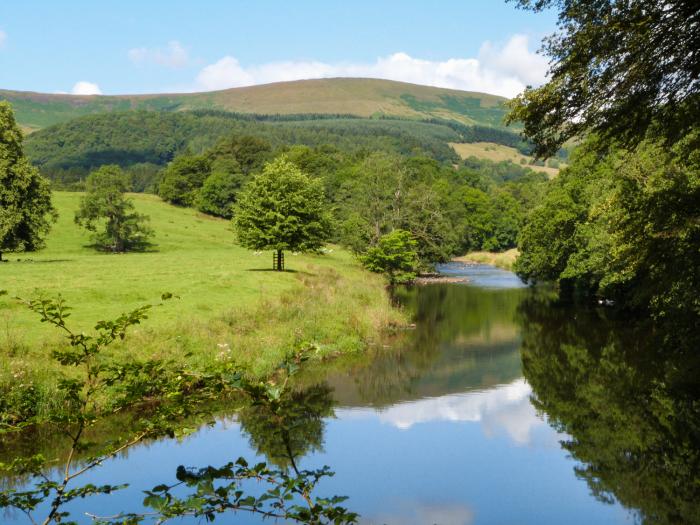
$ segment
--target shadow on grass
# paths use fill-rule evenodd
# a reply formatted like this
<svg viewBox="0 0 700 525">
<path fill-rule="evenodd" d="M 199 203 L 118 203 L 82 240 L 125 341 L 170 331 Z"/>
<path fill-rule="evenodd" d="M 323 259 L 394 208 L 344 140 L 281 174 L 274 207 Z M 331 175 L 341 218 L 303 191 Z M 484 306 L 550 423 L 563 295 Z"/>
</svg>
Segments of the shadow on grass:
<svg viewBox="0 0 700 525">
<path fill-rule="evenodd" d="M 139 253 L 158 253 L 157 245 L 154 244 L 138 248 L 134 247 L 124 251 L 116 252 L 110 249 L 98 244 L 90 244 L 81 246 L 84 248 L 92 249 L 96 252 L 108 255 L 134 254 Z"/>
<path fill-rule="evenodd" d="M 251 269 L 247 269 L 244 271 L 255 272 L 263 272 L 286 273 L 301 273 L 309 275 L 308 272 L 299 272 L 298 270 L 290 269 L 285 269 L 281 271 L 275 269 L 267 268 L 255 268 Z"/>
<path fill-rule="evenodd" d="M 75 259 L 48 259 L 44 260 L 24 259 L 17 259 L 16 262 L 19 263 L 28 263 L 37 264 L 50 263 L 71 262 Z M 7 261 L 1 261 L 4 262 L 10 262 L 9 260 Z"/>
</svg>

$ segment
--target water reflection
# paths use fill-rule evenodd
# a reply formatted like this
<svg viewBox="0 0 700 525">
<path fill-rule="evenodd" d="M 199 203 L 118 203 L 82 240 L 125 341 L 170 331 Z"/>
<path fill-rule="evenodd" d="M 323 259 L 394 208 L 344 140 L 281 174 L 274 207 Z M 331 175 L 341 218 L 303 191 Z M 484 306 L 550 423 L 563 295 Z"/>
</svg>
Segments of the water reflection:
<svg viewBox="0 0 700 525">
<path fill-rule="evenodd" d="M 182 442 L 164 441 L 107 465 L 102 476 L 131 482 L 138 502 L 139 490 L 168 478 L 177 464 L 218 464 L 234 455 L 259 456 L 282 468 L 331 466 L 337 475 L 321 488 L 323 493 L 349 495 L 348 507 L 364 516 L 362 523 L 447 523 L 628 523 L 630 519 L 651 523 L 699 523 L 700 511 L 700 390 L 697 341 L 674 338 L 645 322 L 611 318 L 608 310 L 573 309 L 556 304 L 546 292 L 507 285 L 513 275 L 452 265 L 448 271 L 470 272 L 471 285 L 435 285 L 397 291 L 397 298 L 413 316 L 416 325 L 384 348 L 324 364 L 310 371 L 273 403 L 254 405 Z M 131 507 L 125 493 L 123 501 L 109 500 L 115 511 Z M 34 440 L 30 451 L 41 451 L 42 444 Z M 43 446 L 53 454 L 49 436 Z M 128 465 L 146 465 L 139 473 Z"/>
<path fill-rule="evenodd" d="M 323 419 L 333 415 L 333 401 L 330 388 L 324 384 L 312 386 L 301 390 L 284 390 L 279 399 L 272 401 L 257 402 L 240 410 L 238 419 L 243 431 L 250 437 L 250 445 L 257 453 L 266 457 L 268 462 L 282 468 L 292 467 L 296 471 L 298 461 L 308 453 L 322 450 L 325 423 Z"/>
<path fill-rule="evenodd" d="M 561 446 L 582 464 L 576 468 L 576 475 L 587 482 L 593 494 L 603 502 L 618 501 L 625 506 L 639 510 L 642 521 L 653 523 L 700 523 L 700 359 L 697 340 L 680 340 L 667 332 L 662 332 L 649 321 L 614 320 L 606 318 L 603 311 L 579 311 L 531 299 L 520 304 L 520 323 L 523 328 L 523 373 L 533 389 L 533 404 L 548 416 L 553 425 L 570 436 Z"/>
<path fill-rule="evenodd" d="M 380 422 L 388 424 L 402 430 L 407 430 L 415 425 L 436 422 L 458 422 L 477 423 L 481 425 L 485 435 L 492 436 L 504 433 L 517 445 L 531 444 L 532 431 L 538 427 L 547 425 L 530 403 L 531 388 L 523 379 L 519 379 L 510 384 L 498 386 L 484 391 L 477 391 L 461 394 L 454 394 L 408 402 L 399 403 L 377 411 L 354 411 L 354 416 L 376 417 Z"/>
<path fill-rule="evenodd" d="M 517 305 L 529 291 L 520 289 L 485 290 L 480 288 L 454 285 L 431 285 L 418 288 L 401 288 L 396 291 L 397 300 L 413 315 L 415 329 L 405 334 L 387 348 L 362 356 L 356 356 L 338 371 L 324 371 L 323 376 L 335 390 L 334 397 L 341 406 L 367 406 L 382 407 L 405 401 L 463 393 L 470 390 L 481 390 L 512 382 L 522 376 L 518 348 L 521 340 L 515 320 Z"/>
</svg>

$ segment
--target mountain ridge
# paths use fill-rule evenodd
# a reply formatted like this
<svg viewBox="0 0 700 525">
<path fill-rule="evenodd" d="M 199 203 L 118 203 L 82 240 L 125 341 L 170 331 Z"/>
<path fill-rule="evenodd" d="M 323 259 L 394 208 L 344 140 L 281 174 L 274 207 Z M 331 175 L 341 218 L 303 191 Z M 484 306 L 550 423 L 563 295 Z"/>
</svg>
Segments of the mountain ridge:
<svg viewBox="0 0 700 525">
<path fill-rule="evenodd" d="M 0 89 L 0 100 L 7 100 L 13 105 L 18 122 L 27 133 L 84 115 L 133 110 L 176 111 L 210 109 L 244 113 L 271 114 L 342 114 L 363 117 L 377 117 L 384 116 L 423 119 L 435 118 L 452 120 L 465 124 L 502 127 L 506 98 L 491 94 L 436 87 L 382 79 L 337 77 L 325 79 L 299 80 L 232 88 L 209 92 L 106 95 L 84 95 L 56 94 Z"/>
</svg>

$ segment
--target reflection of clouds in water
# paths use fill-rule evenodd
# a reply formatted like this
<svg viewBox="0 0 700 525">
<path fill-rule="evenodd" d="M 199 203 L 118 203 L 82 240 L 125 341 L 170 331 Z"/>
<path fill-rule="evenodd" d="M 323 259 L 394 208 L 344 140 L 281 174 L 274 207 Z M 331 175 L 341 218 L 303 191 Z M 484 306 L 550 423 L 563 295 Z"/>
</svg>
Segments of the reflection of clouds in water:
<svg viewBox="0 0 700 525">
<path fill-rule="evenodd" d="M 391 515 L 384 514 L 373 517 L 369 517 L 365 520 L 361 518 L 360 523 L 365 524 L 406 525 L 423 525 L 427 524 L 444 525 L 470 525 L 474 520 L 474 512 L 467 506 L 462 504 L 428 505 L 418 505 L 412 508 L 413 502 L 401 502 L 400 508 L 402 509 L 402 513 Z"/>
<path fill-rule="evenodd" d="M 534 429 L 547 426 L 545 421 L 539 416 L 530 402 L 532 390 L 525 380 L 521 378 L 509 384 L 496 387 L 489 390 L 450 395 L 397 404 L 377 412 L 372 411 L 382 422 L 390 424 L 404 431 L 419 423 L 445 421 L 481 423 L 486 435 L 493 436 L 503 431 L 518 445 L 531 444 Z M 553 444 L 557 442 L 556 433 L 549 433 L 547 441 Z M 355 410 L 351 416 L 366 417 L 371 414 L 362 410 L 362 416 Z M 343 410 L 343 417 L 347 417 L 348 413 Z"/>
</svg>

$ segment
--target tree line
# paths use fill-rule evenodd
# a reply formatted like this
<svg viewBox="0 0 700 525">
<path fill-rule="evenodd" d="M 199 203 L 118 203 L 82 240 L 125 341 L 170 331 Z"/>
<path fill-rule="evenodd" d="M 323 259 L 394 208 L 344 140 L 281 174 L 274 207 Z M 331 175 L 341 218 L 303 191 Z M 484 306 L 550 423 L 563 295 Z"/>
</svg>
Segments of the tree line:
<svg viewBox="0 0 700 525">
<path fill-rule="evenodd" d="M 550 59 L 550 80 L 540 88 L 526 90 L 511 102 L 510 121 L 523 122 L 525 135 L 533 142 L 536 155 L 549 156 L 572 137 L 583 143 L 574 154 L 571 165 L 550 185 L 541 204 L 533 209 L 520 233 L 519 246 L 521 253 L 514 268 L 523 278 L 536 281 L 555 281 L 564 297 L 581 296 L 652 314 L 658 321 L 685 320 L 685 326 L 697 326 L 700 310 L 700 121 L 700 39 L 697 27 L 700 22 L 700 5 L 690 1 L 646 2 L 642 0 L 601 2 L 545 0 L 513 0 L 522 8 L 536 11 L 560 7 L 558 30 L 546 40 L 544 50 Z"/>
<path fill-rule="evenodd" d="M 477 170 L 464 166 L 454 167 L 424 156 L 403 156 L 383 151 L 347 152 L 328 145 L 313 148 L 301 145 L 276 148 L 260 137 L 235 135 L 221 140 L 216 146 L 199 155 L 185 153 L 175 158 L 159 175 L 158 194 L 172 204 L 195 207 L 201 211 L 226 218 L 236 218 L 239 195 L 245 194 L 245 188 L 257 180 L 255 174 L 268 169 L 277 170 L 277 176 L 284 179 L 297 169 L 322 186 L 324 201 L 330 216 L 327 238 L 348 247 L 358 255 L 378 245 L 383 236 L 397 230 L 408 232 L 415 244 L 417 266 L 425 268 L 471 250 L 504 250 L 514 247 L 520 226 L 529 209 L 539 200 L 547 183 L 546 176 L 510 163 L 482 163 Z"/>
</svg>

